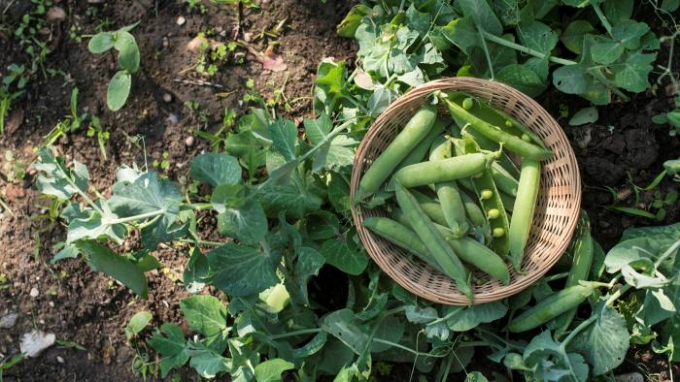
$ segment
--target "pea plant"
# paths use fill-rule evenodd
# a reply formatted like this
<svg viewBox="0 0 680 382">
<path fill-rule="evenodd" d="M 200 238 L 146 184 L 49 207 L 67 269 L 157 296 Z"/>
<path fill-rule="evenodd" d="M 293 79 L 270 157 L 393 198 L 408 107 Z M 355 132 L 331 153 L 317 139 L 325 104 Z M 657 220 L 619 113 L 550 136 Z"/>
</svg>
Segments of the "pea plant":
<svg viewBox="0 0 680 382">
<path fill-rule="evenodd" d="M 140 60 L 140 53 L 134 36 L 129 32 L 138 24 L 133 24 L 112 32 L 102 32 L 98 33 L 91 38 L 88 44 L 89 51 L 94 54 L 102 54 L 114 48 L 118 53 L 117 60 L 121 69 L 114 75 L 109 83 L 107 94 L 107 106 L 112 111 L 118 111 L 124 106 L 129 96 L 132 84 L 132 75 L 139 70 Z"/>
<path fill-rule="evenodd" d="M 329 375 L 342 382 L 390 376 L 385 363 L 404 363 L 429 380 L 446 381 L 467 373 L 469 380 L 506 380 L 514 374 L 535 381 L 566 381 L 611 380 L 634 346 L 646 346 L 672 363 L 680 361 L 680 324 L 677 313 L 680 303 L 680 256 L 680 225 L 627 229 L 619 243 L 606 252 L 592 236 L 587 216 L 583 215 L 572 243 L 560 263 L 538 282 L 507 300 L 469 307 L 436 305 L 408 293 L 368 260 L 350 216 L 349 181 L 357 145 L 372 122 L 401 93 L 428 80 L 454 75 L 494 78 L 535 96 L 552 86 L 601 105 L 648 89 L 648 76 L 660 45 L 646 24 L 632 19 L 633 1 L 577 2 L 442 1 L 367 0 L 354 8 L 339 26 L 339 34 L 359 40 L 358 67 L 328 59 L 319 64 L 313 92 L 314 118 L 305 119 L 300 126 L 279 116 L 264 102 L 238 118 L 226 112 L 224 126 L 215 134 L 204 133 L 213 151 L 199 155 L 190 162 L 188 178 L 180 185 L 142 165 L 120 166 L 110 190 L 92 188 L 86 164 L 56 155 L 50 147 L 43 148 L 35 165 L 38 189 L 65 207 L 57 212 L 68 233 L 53 261 L 76 258 L 125 285 L 143 299 L 150 295 L 147 273 L 162 266 L 154 254 L 160 246 L 169 246 L 188 259 L 180 281 L 191 295 L 179 303 L 190 333 L 176 323 L 164 322 L 149 335 L 143 331 L 152 318 L 144 312 L 128 326 L 128 339 L 135 347 L 137 371 L 164 377 L 187 365 L 204 378 L 227 378 L 237 381 L 278 381 L 283 376 L 311 382 Z M 484 376 L 470 368 L 472 359 L 495 363 L 500 372 Z M 118 31 L 99 38 L 101 45 L 116 48 Z M 214 219 L 220 238 L 209 237 L 200 229 Z M 677 161 L 668 161 L 665 173 L 678 179 Z M 119 245 L 139 236 L 138 244 L 124 247 Z"/>
</svg>

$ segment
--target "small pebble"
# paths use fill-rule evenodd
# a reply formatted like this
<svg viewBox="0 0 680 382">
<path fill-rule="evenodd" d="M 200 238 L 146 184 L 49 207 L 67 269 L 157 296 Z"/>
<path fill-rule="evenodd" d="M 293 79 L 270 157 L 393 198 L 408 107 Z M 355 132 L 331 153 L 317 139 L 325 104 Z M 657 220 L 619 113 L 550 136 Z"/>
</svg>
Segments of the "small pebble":
<svg viewBox="0 0 680 382">
<path fill-rule="evenodd" d="M 195 138 L 192 136 L 190 136 L 186 138 L 185 141 L 186 146 L 191 147 L 195 142 Z"/>
<path fill-rule="evenodd" d="M 56 6 L 55 6 L 53 7 L 52 7 L 47 11 L 46 16 L 47 21 L 52 22 L 58 22 L 62 21 L 66 19 L 67 15 L 64 9 L 60 7 Z"/>
<path fill-rule="evenodd" d="M 643 375 L 637 372 L 632 372 L 634 373 L 629 373 L 616 376 L 615 378 L 616 382 L 644 382 L 644 378 Z"/>
<path fill-rule="evenodd" d="M 4 316 L 0 317 L 0 328 L 4 329 L 8 329 L 12 327 L 13 327 L 17 320 L 19 315 L 16 313 L 11 313 Z"/>
<path fill-rule="evenodd" d="M 169 41 L 167 37 L 163 37 L 162 44 L 163 48 L 167 48 L 169 45 Z"/>
<path fill-rule="evenodd" d="M 56 359 L 58 363 L 63 364 L 65 363 L 65 361 L 61 356 L 57 356 Z"/>
<path fill-rule="evenodd" d="M 55 306 L 54 302 L 52 301 L 50 301 L 49 304 L 50 307 L 54 308 Z"/>
<path fill-rule="evenodd" d="M 170 93 L 165 93 L 163 96 L 163 101 L 167 103 L 173 102 L 172 101 L 173 97 L 172 96 Z"/>
<path fill-rule="evenodd" d="M 34 298 L 39 296 L 39 290 L 37 288 L 33 287 L 30 291 L 29 295 Z"/>
<path fill-rule="evenodd" d="M 181 26 L 185 24 L 186 23 L 186 19 L 182 16 L 179 16 L 177 19 L 177 25 Z"/>
<path fill-rule="evenodd" d="M 170 113 L 166 119 L 166 122 L 171 125 L 174 125 L 178 123 L 178 116 L 173 113 Z"/>
</svg>

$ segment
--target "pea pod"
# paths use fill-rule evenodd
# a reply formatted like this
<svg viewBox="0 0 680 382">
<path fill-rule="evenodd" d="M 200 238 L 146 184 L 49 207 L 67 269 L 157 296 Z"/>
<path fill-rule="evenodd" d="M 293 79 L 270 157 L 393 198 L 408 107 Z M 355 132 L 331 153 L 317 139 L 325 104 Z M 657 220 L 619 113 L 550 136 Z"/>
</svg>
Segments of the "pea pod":
<svg viewBox="0 0 680 382">
<path fill-rule="evenodd" d="M 460 238 L 454 235 L 451 230 L 444 226 L 435 223 L 436 227 L 461 260 L 476 267 L 493 278 L 498 280 L 505 285 L 509 284 L 510 278 L 508 267 L 504 262 L 500 256 L 482 244 L 474 240 L 467 237 Z M 404 214 L 398 211 L 394 211 L 392 215 L 398 221 L 408 227 L 410 226 L 410 222 L 406 219 Z"/>
<path fill-rule="evenodd" d="M 459 290 L 472 301 L 473 297 L 470 282 L 470 275 L 441 234 L 429 218 L 420 207 L 412 194 L 398 182 L 395 184 L 397 201 L 405 216 L 411 223 L 412 228 L 424 243 L 430 253 L 445 274 L 454 280 Z"/>
<path fill-rule="evenodd" d="M 421 162 L 426 156 L 431 146 L 436 139 L 441 136 L 444 130 L 451 122 L 442 118 L 437 118 L 432 129 L 430 131 L 423 139 L 400 163 L 395 170 L 395 172 L 404 167 Z"/>
<path fill-rule="evenodd" d="M 458 237 L 464 236 L 468 229 L 468 225 L 466 215 L 466 211 L 457 185 L 455 181 L 435 183 L 435 189 L 440 202 L 447 225 L 454 233 Z M 434 145 L 429 157 L 430 161 L 436 161 L 446 159 L 452 155 L 451 144 L 447 139 L 443 138 L 440 140 L 435 140 L 436 147 Z"/>
<path fill-rule="evenodd" d="M 491 167 L 491 173 L 495 183 L 499 191 L 503 192 L 513 197 L 517 196 L 518 183 L 517 179 L 504 169 L 498 162 L 494 162 Z"/>
<path fill-rule="evenodd" d="M 575 239 L 573 249 L 573 262 L 566 281 L 566 287 L 578 285 L 580 281 L 584 281 L 588 279 L 593 261 L 594 251 L 593 239 L 591 235 L 589 222 L 586 213 L 582 210 L 579 224 L 578 237 Z M 555 335 L 558 339 L 567 331 L 577 312 L 576 307 L 564 313 L 553 321 L 556 329 Z"/>
<path fill-rule="evenodd" d="M 465 109 L 465 110 L 492 125 L 500 127 L 503 130 L 526 141 L 534 143 L 545 149 L 545 145 L 541 138 L 530 129 L 503 111 L 495 108 L 480 99 L 465 93 L 454 93 L 448 95 L 452 100 L 462 106 L 464 102 L 472 107 Z"/>
<path fill-rule="evenodd" d="M 507 330 L 513 333 L 524 332 L 538 327 L 572 309 L 576 308 L 588 298 L 593 293 L 596 288 L 591 286 L 574 285 L 551 295 L 512 320 L 507 327 Z"/>
<path fill-rule="evenodd" d="M 409 121 L 404 128 L 394 139 L 378 158 L 371 165 L 361 179 L 359 187 L 355 196 L 355 203 L 360 201 L 376 192 L 399 164 L 428 134 L 434 125 L 436 119 L 437 111 L 435 107 L 431 105 L 427 105 L 420 108 Z"/>
<path fill-rule="evenodd" d="M 508 195 L 501 191 L 499 195 L 503 203 L 505 209 L 508 213 L 512 213 L 514 205 L 516 198 Z"/>
<path fill-rule="evenodd" d="M 471 178 L 475 191 L 479 198 L 480 202 L 487 217 L 490 210 L 495 210 L 499 215 L 495 218 L 488 219 L 492 234 L 491 244 L 494 250 L 501 256 L 506 256 L 509 251 L 509 241 L 508 237 L 509 225 L 508 218 L 499 193 L 492 176 L 491 171 L 487 169 L 480 176 Z M 464 132 L 463 135 L 463 140 L 466 152 L 473 153 L 481 150 L 472 137 Z"/>
<path fill-rule="evenodd" d="M 418 202 L 420 206 L 429 218 L 433 221 L 439 224 L 445 225 L 447 224 L 444 212 L 441 205 L 436 201 L 428 196 L 416 190 L 411 190 L 411 192 Z"/>
<path fill-rule="evenodd" d="M 552 152 L 532 143 L 527 142 L 518 137 L 504 131 L 500 127 L 495 126 L 472 114 L 451 99 L 447 98 L 442 98 L 453 117 L 462 120 L 472 128 L 487 138 L 502 145 L 508 150 L 520 156 L 536 160 L 543 160 L 552 157 Z"/>
<path fill-rule="evenodd" d="M 509 233 L 511 260 L 514 267 L 517 272 L 523 272 L 521 268 L 525 250 L 532 224 L 540 183 L 541 167 L 539 162 L 525 157 L 522 162 L 520 179 L 519 180 L 518 194 L 513 207 L 513 215 L 511 220 Z"/>
<path fill-rule="evenodd" d="M 466 211 L 468 217 L 474 226 L 481 227 L 487 222 L 484 213 L 475 201 L 468 195 L 464 192 L 460 192 L 461 198 Z"/>
<path fill-rule="evenodd" d="M 481 149 L 489 151 L 500 151 L 500 145 L 482 135 L 474 129 L 465 129 L 467 133 L 471 135 L 479 145 Z M 497 163 L 508 173 L 515 177 L 519 176 L 519 171 L 517 167 L 507 155 L 504 152 L 500 158 L 499 158 Z M 462 137 L 461 131 L 462 130 L 458 129 L 458 136 L 454 135 L 457 139 Z"/>
<path fill-rule="evenodd" d="M 434 162 L 424 162 L 405 167 L 400 170 L 395 174 L 394 179 L 407 188 L 416 187 L 469 177 L 481 173 L 486 168 L 487 164 L 491 159 L 489 155 L 480 153 L 458 156 L 443 160 Z"/>
<path fill-rule="evenodd" d="M 425 245 L 415 232 L 408 227 L 394 220 L 383 217 L 371 217 L 363 220 L 363 226 L 380 236 L 415 255 L 437 270 L 442 271 L 438 264 L 431 255 Z"/>
</svg>

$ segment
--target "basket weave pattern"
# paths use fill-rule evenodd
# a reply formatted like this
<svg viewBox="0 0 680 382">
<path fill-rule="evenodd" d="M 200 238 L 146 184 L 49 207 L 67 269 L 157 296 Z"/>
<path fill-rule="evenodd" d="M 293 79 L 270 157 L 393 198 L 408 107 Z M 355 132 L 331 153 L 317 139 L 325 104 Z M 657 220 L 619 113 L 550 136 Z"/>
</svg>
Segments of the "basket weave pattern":
<svg viewBox="0 0 680 382">
<path fill-rule="evenodd" d="M 487 101 L 497 109 L 503 110 L 536 133 L 554 153 L 552 158 L 542 162 L 541 184 L 531 231 L 524 258 L 525 274 L 517 274 L 511 268 L 511 282 L 505 286 L 480 272 L 476 275 L 480 282 L 473 286 L 474 304 L 486 303 L 499 300 L 518 293 L 539 279 L 557 262 L 569 243 L 578 219 L 581 197 L 581 182 L 575 155 L 560 125 L 535 101 L 517 90 L 498 82 L 469 78 L 450 78 L 433 81 L 411 90 L 388 107 L 374 123 L 360 144 L 354 163 L 349 194 L 353 200 L 362 175 L 387 146 L 434 90 L 465 92 Z M 469 305 L 468 299 L 456 288 L 452 280 L 420 260 L 411 256 L 404 250 L 365 229 L 362 223 L 364 219 L 373 216 L 387 216 L 387 212 L 382 208 L 366 209 L 360 204 L 351 210 L 360 239 L 371 257 L 391 278 L 413 294 L 434 302 L 451 305 Z"/>
</svg>

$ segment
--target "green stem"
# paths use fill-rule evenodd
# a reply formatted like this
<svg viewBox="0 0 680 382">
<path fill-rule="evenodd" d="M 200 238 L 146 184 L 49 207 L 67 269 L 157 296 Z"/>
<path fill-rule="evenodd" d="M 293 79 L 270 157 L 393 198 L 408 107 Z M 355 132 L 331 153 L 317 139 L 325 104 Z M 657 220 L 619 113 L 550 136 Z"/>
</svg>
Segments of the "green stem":
<svg viewBox="0 0 680 382">
<path fill-rule="evenodd" d="M 495 75 L 492 62 L 490 57 L 490 53 L 487 45 L 484 36 L 485 31 L 480 28 L 479 27 L 478 32 L 480 35 L 480 40 L 482 43 L 483 51 L 484 51 L 487 62 L 489 68 L 491 80 L 495 79 Z M 503 39 L 501 38 L 501 40 L 505 40 Z"/>
<path fill-rule="evenodd" d="M 394 342 L 378 338 L 374 338 L 372 341 L 374 342 L 383 344 L 397 348 L 418 356 L 430 357 L 439 358 L 443 358 L 443 356 L 435 355 L 428 353 L 419 352 L 419 351 L 410 348 Z"/>
<path fill-rule="evenodd" d="M 527 54 L 537 57 L 541 59 L 547 59 L 552 62 L 564 65 L 575 65 L 579 62 L 574 61 L 551 56 L 513 42 L 509 41 L 485 31 L 480 31 L 485 39 L 498 44 L 521 52 Z"/>
<path fill-rule="evenodd" d="M 199 240 L 184 239 L 180 239 L 176 241 L 183 243 L 199 245 L 214 246 L 218 247 L 226 244 L 228 243 L 223 242 L 209 241 L 198 239 Z"/>
<path fill-rule="evenodd" d="M 166 213 L 168 211 L 164 208 L 159 210 L 158 210 L 138 215 L 123 218 L 113 219 L 104 221 L 102 222 L 110 225 L 126 223 L 134 221 L 141 220 L 158 216 Z"/>
<path fill-rule="evenodd" d="M 590 4 L 594 10 L 598 18 L 609 35 L 613 38 L 612 33 L 612 27 L 608 20 L 607 21 L 606 17 L 597 3 L 591 0 Z"/>
<path fill-rule="evenodd" d="M 291 337 L 310 334 L 314 334 L 324 331 L 320 328 L 312 328 L 310 329 L 303 329 L 291 332 L 279 334 L 277 335 L 272 335 L 271 334 L 270 339 L 274 340 Z"/>
<path fill-rule="evenodd" d="M 184 205 L 195 210 L 208 210 L 213 208 L 213 204 L 211 203 L 190 203 Z"/>
</svg>

